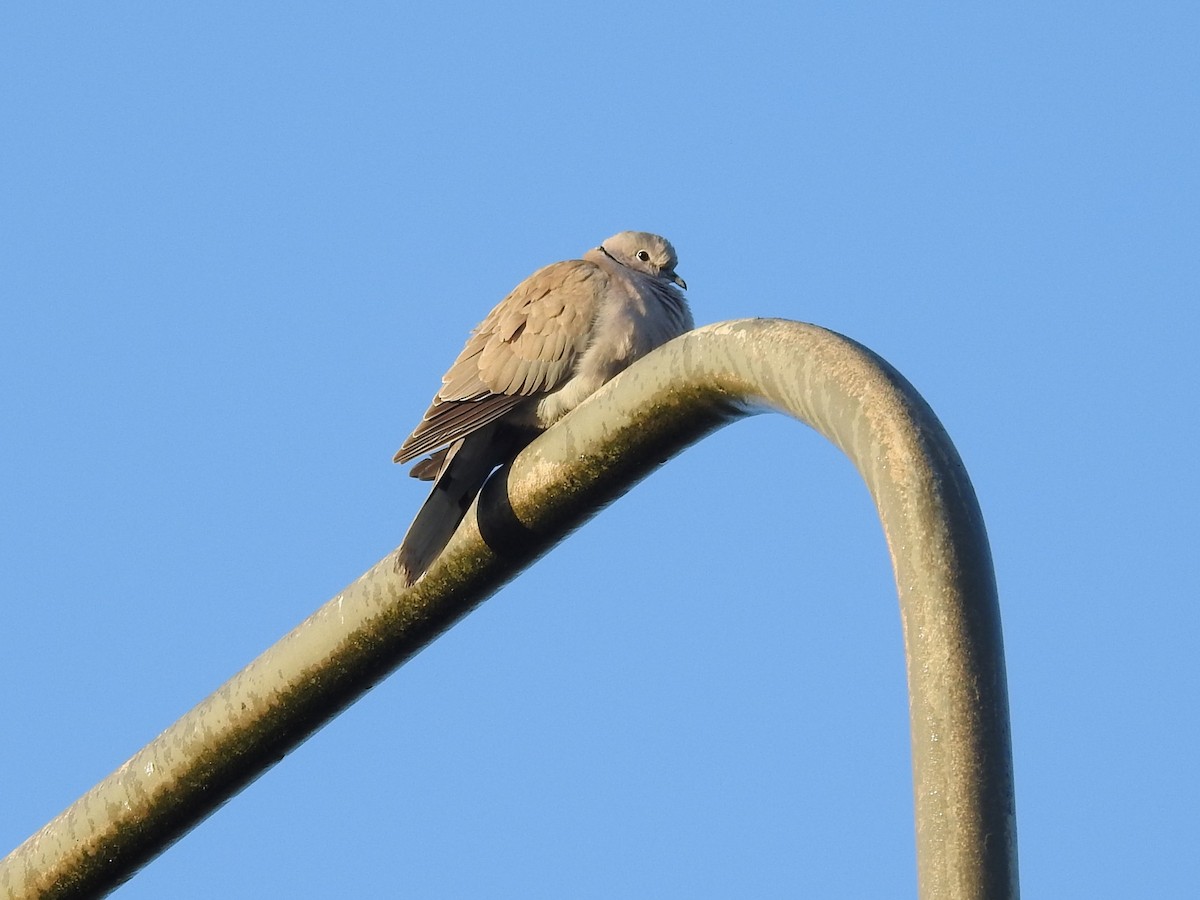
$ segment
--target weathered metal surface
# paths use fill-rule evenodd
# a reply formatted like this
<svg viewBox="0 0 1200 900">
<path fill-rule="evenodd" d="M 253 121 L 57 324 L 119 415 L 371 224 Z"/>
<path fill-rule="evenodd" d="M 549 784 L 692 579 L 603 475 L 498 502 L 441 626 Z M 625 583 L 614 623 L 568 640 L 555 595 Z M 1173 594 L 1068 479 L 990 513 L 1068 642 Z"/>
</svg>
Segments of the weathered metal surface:
<svg viewBox="0 0 1200 900">
<path fill-rule="evenodd" d="M 9 898 L 93 896 L 111 890 L 576 527 L 679 450 L 734 419 L 773 408 L 805 421 L 847 453 L 868 485 L 884 527 L 899 591 L 909 682 L 920 895 L 925 898 L 1017 898 L 1016 835 L 1006 685 L 998 605 L 987 539 L 976 498 L 960 459 L 934 414 L 904 378 L 868 349 L 822 328 L 781 320 L 741 320 L 701 328 L 673 341 L 625 372 L 494 476 L 443 555 L 418 584 L 405 591 L 389 555 L 0 862 L 0 887 Z"/>
</svg>

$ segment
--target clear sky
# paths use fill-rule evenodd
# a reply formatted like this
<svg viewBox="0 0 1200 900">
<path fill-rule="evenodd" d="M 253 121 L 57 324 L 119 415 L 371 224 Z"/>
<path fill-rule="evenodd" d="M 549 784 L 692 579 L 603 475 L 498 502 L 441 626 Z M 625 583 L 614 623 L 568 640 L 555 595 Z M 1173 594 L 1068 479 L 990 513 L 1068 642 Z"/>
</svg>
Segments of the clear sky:
<svg viewBox="0 0 1200 900">
<path fill-rule="evenodd" d="M 16 845 L 397 544 L 425 491 L 390 462 L 473 325 L 522 277 L 627 228 L 659 231 L 675 242 L 697 322 L 776 315 L 825 325 L 868 345 L 901 369 L 934 407 L 966 461 L 988 522 L 1001 594 L 1013 719 L 1022 881 L 1026 897 L 1195 897 L 1198 784 L 1197 345 L 1200 295 L 1200 6 L 1194 3 L 832 4 L 388 4 L 16 4 L 0 9 L 0 557 L 2 577 L 0 851 Z M 776 415 L 734 424 L 664 467 L 342 715 L 119 890 L 119 898 L 292 896 L 541 897 L 913 896 L 915 876 L 907 706 L 899 617 L 881 530 L 852 466 L 812 431 Z"/>
</svg>

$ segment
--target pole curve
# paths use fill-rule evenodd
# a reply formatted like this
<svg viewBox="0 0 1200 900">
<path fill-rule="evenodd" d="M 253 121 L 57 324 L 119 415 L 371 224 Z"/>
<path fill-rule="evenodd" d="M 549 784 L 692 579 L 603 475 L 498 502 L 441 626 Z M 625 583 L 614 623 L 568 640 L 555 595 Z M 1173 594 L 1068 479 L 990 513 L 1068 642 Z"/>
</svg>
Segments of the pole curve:
<svg viewBox="0 0 1200 900">
<path fill-rule="evenodd" d="M 936 416 L 912 386 L 883 359 L 851 340 L 816 326 L 782 320 L 738 320 L 700 328 L 669 343 L 622 373 L 490 479 L 448 547 L 422 580 L 406 591 L 390 554 L 0 862 L 0 887 L 8 898 L 93 896 L 111 890 L 569 533 L 675 453 L 730 421 L 767 410 L 784 412 L 815 428 L 848 455 L 869 487 L 883 525 L 898 589 L 909 686 L 919 883 L 921 898 L 1016 898 L 1018 894 L 1015 812 L 1006 681 L 998 601 L 984 522 L 964 466 Z"/>
</svg>

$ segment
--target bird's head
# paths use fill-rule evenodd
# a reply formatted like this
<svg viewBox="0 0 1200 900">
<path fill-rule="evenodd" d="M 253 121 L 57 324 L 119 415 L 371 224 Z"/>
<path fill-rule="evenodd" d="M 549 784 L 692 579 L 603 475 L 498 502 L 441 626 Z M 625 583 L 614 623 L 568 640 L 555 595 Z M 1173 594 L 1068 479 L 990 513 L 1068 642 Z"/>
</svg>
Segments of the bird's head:
<svg viewBox="0 0 1200 900">
<path fill-rule="evenodd" d="M 635 231 L 623 231 L 605 240 L 599 247 L 604 253 L 625 267 L 655 279 L 672 283 L 686 290 L 686 281 L 676 273 L 677 258 L 675 250 L 669 241 L 657 234 Z"/>
</svg>

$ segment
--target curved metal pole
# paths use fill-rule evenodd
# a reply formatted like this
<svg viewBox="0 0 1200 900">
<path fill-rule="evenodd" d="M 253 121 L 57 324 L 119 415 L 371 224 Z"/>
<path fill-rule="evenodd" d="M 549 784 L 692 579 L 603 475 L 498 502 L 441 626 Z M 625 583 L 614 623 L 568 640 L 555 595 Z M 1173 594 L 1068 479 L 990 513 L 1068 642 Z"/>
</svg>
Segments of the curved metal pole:
<svg viewBox="0 0 1200 900">
<path fill-rule="evenodd" d="M 811 425 L 849 455 L 872 492 L 884 527 L 899 591 L 909 682 L 920 895 L 924 898 L 1017 898 L 1016 834 L 1005 672 L 997 596 L 983 520 L 962 462 L 932 411 L 898 372 L 862 345 L 818 327 L 780 320 L 741 320 L 701 328 L 668 344 L 625 372 L 493 477 L 445 552 L 420 583 L 405 591 L 389 555 L 0 862 L 0 887 L 8 898 L 93 896 L 111 890 L 576 527 L 679 450 L 734 419 L 769 409 L 781 410 Z"/>
</svg>

